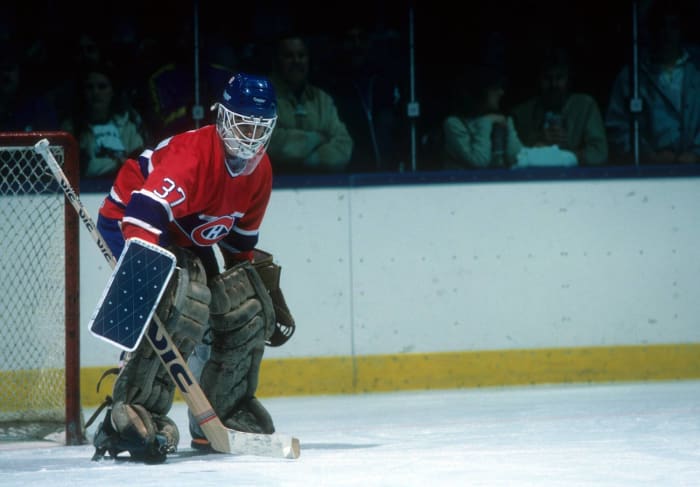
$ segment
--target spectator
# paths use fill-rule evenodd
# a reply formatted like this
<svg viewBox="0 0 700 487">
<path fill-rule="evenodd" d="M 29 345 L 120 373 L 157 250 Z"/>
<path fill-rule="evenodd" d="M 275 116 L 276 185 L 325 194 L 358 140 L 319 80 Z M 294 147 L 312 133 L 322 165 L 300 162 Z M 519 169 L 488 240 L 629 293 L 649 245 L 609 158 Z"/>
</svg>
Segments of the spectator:
<svg viewBox="0 0 700 487">
<path fill-rule="evenodd" d="M 69 32 L 68 50 L 62 45 L 60 50 L 54 45 L 53 63 L 60 66 L 61 59 L 69 65 L 61 79 L 54 81 L 53 86 L 50 90 L 50 94 L 56 107 L 59 120 L 65 120 L 71 117 L 74 108 L 82 96 L 82 71 L 88 66 L 106 62 L 107 57 L 104 39 L 96 31 L 90 32 L 85 30 L 78 32 Z"/>
<path fill-rule="evenodd" d="M 700 163 L 700 71 L 684 45 L 683 12 L 674 2 L 656 1 L 646 15 L 647 20 L 649 47 L 641 50 L 638 73 L 639 95 L 642 102 L 642 111 L 637 116 L 638 125 L 639 161 L 647 164 Z M 612 153 L 623 162 L 631 163 L 634 153 L 635 137 L 629 105 L 631 94 L 632 67 L 628 65 L 622 68 L 613 84 L 605 121 Z"/>
<path fill-rule="evenodd" d="M 86 178 L 99 177 L 113 177 L 127 157 L 132 157 L 138 154 L 144 146 L 141 117 L 132 107 L 120 89 L 117 79 L 110 65 L 103 63 L 85 68 L 80 77 L 80 97 L 76 97 L 77 102 L 72 116 L 63 121 L 61 128 L 73 134 L 80 146 L 80 156 L 81 176 Z"/>
<path fill-rule="evenodd" d="M 442 132 L 445 161 L 445 168 L 451 169 L 470 168 L 487 168 L 512 167 L 517 161 L 517 156 L 523 146 L 514 127 L 512 118 L 504 114 L 501 108 L 501 101 L 505 93 L 505 78 L 499 70 L 486 65 L 480 65 L 467 70 L 456 82 L 452 114 L 446 117 L 442 125 Z"/>
<path fill-rule="evenodd" d="M 27 72 L 21 56 L 21 48 L 13 44 L 5 44 L 0 53 L 0 131 L 21 131 L 56 130 L 59 125 L 55 109 L 48 96 L 36 92 L 28 85 Z"/>
<path fill-rule="evenodd" d="M 331 64 L 327 70 L 328 79 L 325 85 L 336 103 L 340 117 L 346 125 L 354 143 L 349 168 L 353 171 L 394 171 L 398 169 L 401 161 L 406 159 L 407 155 L 401 151 L 401 136 L 408 133 L 406 119 L 403 115 L 405 107 L 399 82 L 388 67 L 390 60 L 381 55 L 380 42 L 361 22 L 352 22 L 343 31 L 337 48 L 331 53 Z"/>
<path fill-rule="evenodd" d="M 534 147 L 555 145 L 562 149 L 574 152 L 580 165 L 592 165 L 603 164 L 607 161 L 608 149 L 605 127 L 599 106 L 594 98 L 588 94 L 571 91 L 571 67 L 568 52 L 562 48 L 546 48 L 539 67 L 539 93 L 513 108 L 512 112 L 515 128 L 524 145 Z"/>
<path fill-rule="evenodd" d="M 190 55 L 193 48 L 190 44 L 190 36 L 178 35 L 178 44 L 175 48 L 153 38 L 147 38 L 142 41 L 140 48 L 145 58 L 158 60 L 155 64 L 144 65 L 143 69 L 147 74 L 145 83 L 135 90 L 138 106 L 142 106 L 151 144 L 155 144 L 170 134 L 190 130 L 211 122 L 208 117 L 210 106 L 221 97 L 220 86 L 225 85 L 234 73 L 238 63 L 234 47 L 224 34 L 212 33 L 203 37 L 198 49 L 199 63 L 196 80 L 194 73 L 194 61 Z M 202 108 L 202 112 L 194 110 L 197 104 Z"/>
<path fill-rule="evenodd" d="M 155 39 L 147 38 L 142 41 L 141 50 L 149 55 L 145 59 L 156 60 L 156 64 L 144 64 L 145 81 L 141 86 L 136 88 L 136 104 L 141 108 L 149 136 L 148 145 L 153 145 L 173 133 L 182 132 L 195 128 L 196 123 L 193 118 L 194 92 L 192 64 L 182 37 L 178 37 L 179 44 L 173 48 Z"/>
<path fill-rule="evenodd" d="M 353 147 L 353 141 L 345 125 L 339 117 L 335 103 L 330 94 L 309 81 L 309 47 L 302 37 L 295 35 L 286 35 L 277 40 L 274 68 L 270 78 L 276 90 L 278 99 L 278 121 L 268 149 L 273 166 L 279 173 L 338 173 L 347 169 Z"/>
</svg>

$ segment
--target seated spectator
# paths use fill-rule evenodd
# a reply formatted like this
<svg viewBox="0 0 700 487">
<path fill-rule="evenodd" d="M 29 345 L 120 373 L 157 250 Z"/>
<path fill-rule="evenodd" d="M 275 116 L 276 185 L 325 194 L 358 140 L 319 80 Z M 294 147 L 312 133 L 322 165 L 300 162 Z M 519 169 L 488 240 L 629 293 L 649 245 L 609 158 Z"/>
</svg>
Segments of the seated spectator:
<svg viewBox="0 0 700 487">
<path fill-rule="evenodd" d="M 156 144 L 161 140 L 173 134 L 196 128 L 196 121 L 193 117 L 194 93 L 192 66 L 182 49 L 176 49 L 170 54 L 175 57 L 168 57 L 159 51 L 153 58 L 163 60 L 162 64 L 152 66 L 146 69 L 146 79 L 144 85 L 136 88 L 136 105 L 142 107 L 145 124 L 148 128 L 148 145 Z M 160 49 L 160 45 L 156 45 L 155 49 Z M 147 49 L 153 48 L 148 44 Z"/>
<path fill-rule="evenodd" d="M 0 131 L 25 131 L 56 130 L 60 127 L 55 108 L 49 97 L 41 93 L 35 92 L 28 83 L 20 49 L 15 45 L 5 44 L 0 53 Z"/>
<path fill-rule="evenodd" d="M 64 75 L 53 81 L 50 95 L 56 108 L 59 120 L 65 120 L 71 117 L 74 107 L 82 96 L 82 71 L 86 66 L 95 65 L 106 61 L 106 49 L 103 44 L 104 38 L 98 34 L 99 29 L 95 28 L 81 31 L 67 31 L 68 38 L 67 49 L 64 44 L 53 56 L 53 65 L 63 62 L 69 64 L 65 68 Z"/>
<path fill-rule="evenodd" d="M 517 157 L 523 146 L 514 127 L 512 118 L 504 114 L 501 108 L 501 101 L 505 93 L 505 80 L 500 71 L 488 66 L 483 65 L 470 68 L 457 79 L 452 114 L 446 117 L 442 125 L 442 132 L 444 152 L 444 167 L 448 169 L 473 168 L 494 168 L 511 167 L 517 163 Z"/>
<path fill-rule="evenodd" d="M 287 35 L 277 40 L 275 64 L 270 77 L 277 93 L 278 105 L 278 120 L 268 148 L 268 153 L 275 171 L 281 173 L 334 173 L 346 171 L 352 152 L 353 141 L 345 125 L 339 117 L 334 100 L 328 93 L 309 81 L 309 49 L 305 39 L 296 35 Z"/>
<path fill-rule="evenodd" d="M 375 39 L 361 22 L 352 22 L 342 31 L 337 48 L 331 52 L 331 63 L 325 71 L 324 85 L 335 101 L 339 115 L 347 127 L 354 143 L 349 169 L 353 171 L 394 171 L 398 169 L 402 160 L 406 161 L 408 144 L 404 142 L 408 133 L 408 127 L 405 112 L 405 102 L 402 98 L 402 91 L 397 78 L 388 66 L 390 60 L 381 55 L 382 51 L 379 39 Z"/>
<path fill-rule="evenodd" d="M 568 52 L 562 48 L 547 48 L 544 53 L 539 68 L 539 93 L 513 108 L 512 112 L 515 128 L 524 145 L 532 147 L 555 146 L 574 153 L 580 165 L 590 165 L 603 164 L 607 161 L 608 149 L 605 127 L 599 106 L 593 97 L 585 93 L 571 92 L 571 72 Z"/>
<path fill-rule="evenodd" d="M 214 121 L 209 107 L 221 97 L 221 89 L 236 71 L 238 60 L 233 45 L 226 36 L 218 33 L 203 36 L 199 50 L 198 77 L 195 84 L 193 61 L 190 55 L 189 37 L 178 36 L 178 44 L 174 49 L 169 43 L 147 38 L 142 41 L 140 49 L 144 58 L 159 61 L 144 64 L 143 71 L 147 73 L 145 82 L 134 89 L 135 106 L 142 107 L 141 111 L 148 129 L 149 145 L 156 144 L 161 140 L 173 134 L 196 128 Z M 196 105 L 202 110 L 194 110 Z"/>
<path fill-rule="evenodd" d="M 121 91 L 111 66 L 103 63 L 85 68 L 80 77 L 81 96 L 76 98 L 77 102 L 72 116 L 63 121 L 61 129 L 71 133 L 79 141 L 81 176 L 86 178 L 101 177 L 113 177 L 124 161 L 126 157 L 135 156 L 144 148 L 144 138 L 141 127 L 141 117 L 131 106 Z"/>
<path fill-rule="evenodd" d="M 639 151 L 639 162 L 645 164 L 700 163 L 700 69 L 690 56 L 684 44 L 684 30 L 682 26 L 685 13 L 672 2 L 656 1 L 647 13 L 649 47 L 641 50 L 638 74 L 638 92 L 642 102 L 642 111 L 637 116 L 638 129 L 635 134 L 632 121 L 635 114 L 630 111 L 632 67 L 628 65 L 622 68 L 613 84 L 605 120 L 612 154 L 622 162 L 632 163 L 637 142 Z"/>
</svg>

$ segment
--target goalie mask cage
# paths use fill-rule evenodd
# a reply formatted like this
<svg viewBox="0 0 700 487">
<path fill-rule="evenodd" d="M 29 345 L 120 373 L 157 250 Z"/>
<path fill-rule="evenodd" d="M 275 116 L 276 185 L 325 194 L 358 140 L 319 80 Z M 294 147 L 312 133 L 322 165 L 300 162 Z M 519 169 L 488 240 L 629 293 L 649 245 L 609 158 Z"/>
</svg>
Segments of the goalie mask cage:
<svg viewBox="0 0 700 487">
<path fill-rule="evenodd" d="M 78 216 L 40 154 L 35 152 L 34 144 L 45 137 L 50 141 L 50 149 L 73 187 L 77 192 L 79 173 L 77 141 L 67 132 L 13 132 L 0 134 L 0 270 L 2 274 L 0 281 L 0 441 L 50 440 L 70 445 L 84 443 L 84 429 L 79 390 L 80 363 L 79 330 L 79 233 Z"/>
</svg>

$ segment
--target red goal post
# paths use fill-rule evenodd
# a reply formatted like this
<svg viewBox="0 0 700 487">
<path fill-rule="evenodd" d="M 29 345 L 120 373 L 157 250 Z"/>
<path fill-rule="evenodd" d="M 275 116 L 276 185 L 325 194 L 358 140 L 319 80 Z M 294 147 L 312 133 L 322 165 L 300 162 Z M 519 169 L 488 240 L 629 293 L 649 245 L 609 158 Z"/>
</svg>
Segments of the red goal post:
<svg viewBox="0 0 700 487">
<path fill-rule="evenodd" d="M 80 399 L 79 258 L 79 225 L 78 216 L 52 175 L 42 156 L 35 152 L 34 145 L 41 139 L 48 139 L 52 151 L 74 189 L 79 188 L 79 149 L 75 138 L 68 132 L 0 132 L 0 232 L 2 244 L 0 252 L 0 409 L 0 441 L 52 440 L 70 445 L 85 443 L 84 427 Z"/>
</svg>

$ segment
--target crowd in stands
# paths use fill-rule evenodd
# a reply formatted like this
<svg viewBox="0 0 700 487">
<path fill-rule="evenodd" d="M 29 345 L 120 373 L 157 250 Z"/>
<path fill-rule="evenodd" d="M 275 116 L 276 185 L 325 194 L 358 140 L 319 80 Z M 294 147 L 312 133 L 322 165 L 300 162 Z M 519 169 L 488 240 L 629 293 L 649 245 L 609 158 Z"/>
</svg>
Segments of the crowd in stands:
<svg viewBox="0 0 700 487">
<path fill-rule="evenodd" d="M 167 27 L 153 28 L 153 12 L 139 16 L 126 10 L 107 19 L 64 31 L 58 26 L 44 31 L 37 26 L 28 33 L 13 11 L 0 24 L 0 131 L 66 130 L 74 135 L 80 146 L 81 174 L 83 178 L 111 178 L 124 160 L 174 133 L 213 122 L 210 108 L 229 76 L 240 70 L 270 75 L 278 95 L 278 123 L 268 149 L 276 174 L 309 174 L 402 171 L 418 153 L 418 170 L 512 168 L 531 166 L 588 166 L 642 164 L 700 164 L 700 43 L 689 35 L 688 24 L 699 19 L 700 8 L 688 8 L 693 2 L 648 0 L 638 2 L 639 62 L 632 65 L 632 39 L 610 41 L 610 52 L 597 52 L 595 60 L 584 57 L 574 28 L 523 38 L 511 26 L 488 16 L 478 17 L 479 35 L 465 39 L 468 49 L 459 47 L 454 28 L 442 44 L 435 25 L 455 26 L 441 18 L 423 22 L 421 8 L 415 10 L 416 33 L 425 34 L 427 28 L 436 38 L 413 58 L 406 12 L 391 2 L 380 2 L 372 16 L 361 11 L 352 16 L 339 13 L 323 28 L 293 21 L 292 11 L 281 1 L 256 10 L 234 33 L 211 12 L 194 25 L 191 10 L 183 7 L 167 13 Z M 631 8 L 617 9 L 618 25 L 630 23 Z M 606 55 L 623 53 L 612 60 L 614 72 L 602 71 Z M 407 105 L 419 100 L 421 113 L 408 116 Z"/>
</svg>

